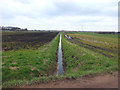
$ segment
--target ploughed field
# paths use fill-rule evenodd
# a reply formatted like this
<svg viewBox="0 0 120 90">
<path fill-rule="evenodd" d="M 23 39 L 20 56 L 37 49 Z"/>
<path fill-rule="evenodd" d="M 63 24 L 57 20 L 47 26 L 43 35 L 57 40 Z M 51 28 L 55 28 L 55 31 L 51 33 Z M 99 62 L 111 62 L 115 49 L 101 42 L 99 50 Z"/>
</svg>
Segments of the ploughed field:
<svg viewBox="0 0 120 90">
<path fill-rule="evenodd" d="M 32 84 L 54 81 L 68 79 L 66 80 L 72 79 L 76 79 L 84 76 L 86 77 L 90 75 L 102 74 L 107 73 L 112 73 L 118 70 L 118 34 L 101 34 L 86 32 L 60 32 L 59 34 L 56 32 L 3 32 L 3 44 L 2 63 L 3 87 L 11 87 L 22 86 Z M 57 55 L 60 36 L 61 33 L 63 61 L 64 75 L 56 76 L 57 72 L 57 63 L 58 63 L 57 59 Z"/>
<path fill-rule="evenodd" d="M 43 45 L 43 44 L 48 42 L 52 40 L 57 34 L 57 32 L 52 33 L 54 32 L 2 32 L 2 47 L 3 51 L 14 50 L 24 49 L 28 49 L 33 48 L 31 49 L 36 49 Z"/>
<path fill-rule="evenodd" d="M 12 85 L 16 85 L 16 83 L 24 82 L 24 80 L 31 80 L 35 78 L 36 77 L 46 76 L 53 75 L 55 71 L 57 66 L 56 65 L 57 59 L 56 55 L 59 41 L 59 37 L 56 35 L 59 33 L 55 32 L 3 32 L 2 34 L 3 40 L 2 44 L 3 48 L 2 57 L 2 79 L 3 87 L 11 87 L 11 83 Z"/>
</svg>

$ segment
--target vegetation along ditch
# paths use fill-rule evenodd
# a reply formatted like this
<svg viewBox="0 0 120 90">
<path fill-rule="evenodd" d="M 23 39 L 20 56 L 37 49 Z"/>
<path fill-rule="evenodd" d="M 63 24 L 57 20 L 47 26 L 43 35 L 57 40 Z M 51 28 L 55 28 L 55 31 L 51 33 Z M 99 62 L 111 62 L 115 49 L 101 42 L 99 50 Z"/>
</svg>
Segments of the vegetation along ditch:
<svg viewBox="0 0 120 90">
<path fill-rule="evenodd" d="M 118 70 L 118 66 L 117 51 L 118 47 L 117 40 L 117 36 L 115 35 L 110 36 L 110 35 L 99 34 L 83 33 L 73 32 L 75 33 L 69 32 L 59 32 L 61 33 L 55 32 L 19 32 L 3 32 L 3 40 L 2 67 L 2 76 L 3 81 L 2 82 L 4 88 L 7 87 L 19 87 L 24 85 L 28 85 L 53 81 L 57 81 L 63 79 L 74 79 L 79 78 L 86 75 L 92 74 L 111 73 Z M 68 40 L 65 36 L 66 35 L 70 36 Z M 71 41 L 72 38 L 78 42 Z M 104 54 L 102 54 L 98 52 L 102 52 Z M 108 52 L 110 51 L 108 50 L 112 51 L 114 52 Z M 108 57 L 110 55 L 113 57 Z M 107 39 L 102 39 L 105 38 Z M 80 42 L 79 44 L 77 43 Z M 99 47 L 101 48 L 96 48 Z"/>
</svg>

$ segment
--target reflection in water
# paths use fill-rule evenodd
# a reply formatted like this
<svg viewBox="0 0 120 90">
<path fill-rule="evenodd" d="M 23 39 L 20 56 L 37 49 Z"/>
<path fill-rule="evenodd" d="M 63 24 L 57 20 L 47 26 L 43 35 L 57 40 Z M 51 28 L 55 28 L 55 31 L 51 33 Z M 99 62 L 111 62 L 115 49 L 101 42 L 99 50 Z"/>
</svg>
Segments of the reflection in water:
<svg viewBox="0 0 120 90">
<path fill-rule="evenodd" d="M 61 35 L 60 33 L 60 38 L 58 50 L 58 68 L 57 75 L 63 75 L 64 74 L 62 62 L 62 52 L 61 39 Z"/>
</svg>

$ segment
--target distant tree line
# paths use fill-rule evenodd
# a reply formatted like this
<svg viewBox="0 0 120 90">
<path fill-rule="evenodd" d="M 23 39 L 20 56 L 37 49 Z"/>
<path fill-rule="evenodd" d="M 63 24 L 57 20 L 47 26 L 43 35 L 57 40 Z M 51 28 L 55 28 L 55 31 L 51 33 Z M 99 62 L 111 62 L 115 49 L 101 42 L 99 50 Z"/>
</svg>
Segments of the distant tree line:
<svg viewBox="0 0 120 90">
<path fill-rule="evenodd" d="M 93 33 L 105 34 L 118 34 L 120 32 L 95 32 Z"/>
<path fill-rule="evenodd" d="M 12 26 L 4 27 L 4 26 L 0 28 L 4 31 L 27 31 L 27 28 L 23 29 L 22 29 L 18 27 L 10 27 Z"/>
</svg>

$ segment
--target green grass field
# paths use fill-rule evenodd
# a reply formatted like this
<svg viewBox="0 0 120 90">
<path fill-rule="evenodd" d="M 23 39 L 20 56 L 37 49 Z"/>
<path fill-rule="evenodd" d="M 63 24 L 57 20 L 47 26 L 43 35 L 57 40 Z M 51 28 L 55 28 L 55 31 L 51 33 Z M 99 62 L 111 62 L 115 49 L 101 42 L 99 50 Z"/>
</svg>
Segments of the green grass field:
<svg viewBox="0 0 120 90">
<path fill-rule="evenodd" d="M 45 40 L 47 41 L 42 44 L 39 47 L 37 42 L 40 42 L 40 37 L 44 37 L 37 34 L 37 38 L 35 38 L 34 34 L 30 33 L 30 35 L 27 34 L 26 37 L 23 41 L 25 46 L 25 48 L 20 46 L 18 49 L 19 45 L 18 46 L 14 48 L 10 48 L 9 50 L 4 50 L 2 54 L 2 79 L 3 87 L 14 87 L 22 85 L 33 84 L 41 82 L 48 82 L 52 80 L 54 81 L 59 80 L 63 78 L 71 79 L 74 78 L 79 78 L 85 75 L 93 74 L 110 73 L 111 73 L 118 70 L 118 36 L 116 35 L 105 34 L 101 34 L 81 32 L 68 32 L 66 33 L 61 31 L 59 34 L 55 33 L 48 33 L 44 35 L 45 36 L 43 40 L 41 40 L 42 43 L 44 39 Z M 65 71 L 64 75 L 58 76 L 56 76 L 57 68 L 57 54 L 60 33 L 62 36 L 62 41 L 63 59 L 63 63 L 64 71 Z M 12 34 L 8 32 L 3 34 L 7 37 L 3 40 L 7 41 L 2 44 L 7 46 L 4 47 L 14 47 L 14 44 L 8 44 L 6 43 L 11 43 L 12 41 L 9 37 L 9 35 L 14 35 L 11 38 L 19 36 L 18 39 L 23 33 L 23 32 L 19 35 L 14 32 Z M 65 38 L 64 34 L 65 34 L 70 36 L 76 40 L 82 43 L 78 43 Z M 32 40 L 32 42 L 30 39 L 29 44 L 26 40 L 29 35 Z M 31 43 L 36 43 L 33 47 L 29 45 Z M 13 41 L 17 44 L 18 44 L 17 39 Z M 21 38 L 20 40 L 19 38 L 19 43 L 20 43 L 23 38 Z M 111 55 L 114 57 L 109 57 L 106 55 Z M 108 52 L 110 51 L 108 50 L 112 51 L 114 52 Z M 51 37 L 48 41 L 49 36 L 50 38 Z"/>
<path fill-rule="evenodd" d="M 118 68 L 118 61 L 116 57 L 114 58 L 109 58 L 105 56 L 95 52 L 86 48 L 82 47 L 81 47 L 78 45 L 74 43 L 69 42 L 63 35 L 62 38 L 62 44 L 63 48 L 64 62 L 66 66 L 65 70 L 65 74 L 68 76 L 78 77 L 84 75 L 97 73 L 108 72 L 116 71 Z"/>
<path fill-rule="evenodd" d="M 86 32 L 82 33 L 83 32 L 79 33 L 77 32 L 75 33 L 65 33 L 68 35 L 72 37 L 79 42 L 83 43 L 82 46 L 88 46 L 86 47 L 93 49 L 91 50 L 97 51 L 104 54 L 109 57 L 114 57 L 118 58 L 118 34 L 103 34 L 89 33 Z"/>
</svg>

